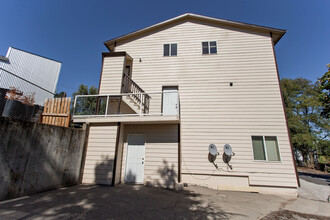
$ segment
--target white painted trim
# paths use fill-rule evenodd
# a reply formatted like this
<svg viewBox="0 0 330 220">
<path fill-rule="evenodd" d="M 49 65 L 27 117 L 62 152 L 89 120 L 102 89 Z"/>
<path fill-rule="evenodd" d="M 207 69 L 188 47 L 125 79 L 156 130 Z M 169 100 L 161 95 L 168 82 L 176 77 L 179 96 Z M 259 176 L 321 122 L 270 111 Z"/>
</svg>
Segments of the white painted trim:
<svg viewBox="0 0 330 220">
<path fill-rule="evenodd" d="M 89 95 L 76 95 L 76 97 L 95 97 L 99 96 L 102 97 L 111 96 L 109 97 L 114 96 L 123 96 L 134 95 L 138 95 L 142 94 L 141 95 L 145 94 L 149 95 L 147 94 L 161 94 L 164 92 L 149 92 L 147 93 L 128 93 L 112 94 L 105 94 Z M 173 91 L 174 94 L 177 91 Z M 166 93 L 170 93 L 172 92 L 168 92 Z M 178 91 L 177 93 L 179 93 Z"/>
<path fill-rule="evenodd" d="M 138 114 L 138 113 L 136 114 L 117 114 L 101 115 L 73 115 L 74 118 L 82 118 L 99 117 L 117 117 L 134 116 L 177 116 L 180 114 L 171 114 L 155 113 L 144 113 Z"/>
</svg>

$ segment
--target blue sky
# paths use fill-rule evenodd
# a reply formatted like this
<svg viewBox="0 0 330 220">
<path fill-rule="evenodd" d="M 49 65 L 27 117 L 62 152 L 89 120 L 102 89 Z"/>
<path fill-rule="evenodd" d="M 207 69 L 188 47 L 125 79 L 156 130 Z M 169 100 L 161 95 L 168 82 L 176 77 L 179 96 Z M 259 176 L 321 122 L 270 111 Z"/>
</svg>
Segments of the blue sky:
<svg viewBox="0 0 330 220">
<path fill-rule="evenodd" d="M 58 91 L 65 91 L 70 95 L 76 90 L 81 83 L 98 86 L 101 67 L 101 53 L 108 51 L 102 42 L 133 31 L 171 18 L 187 12 L 225 19 L 278 28 L 284 29 L 288 31 L 275 47 L 280 74 L 281 78 L 286 77 L 292 78 L 303 77 L 315 81 L 327 71 L 326 64 L 330 62 L 330 18 L 329 14 L 330 0 L 254 0 L 174 1 L 170 0 L 164 1 L 141 1 L 77 0 L 31 0 L 27 1 L 19 0 L 0 0 L 0 13 L 2 18 L 0 36 L 0 54 L 5 55 L 9 46 L 11 46 L 48 57 L 62 62 L 62 67 L 58 84 Z"/>
</svg>

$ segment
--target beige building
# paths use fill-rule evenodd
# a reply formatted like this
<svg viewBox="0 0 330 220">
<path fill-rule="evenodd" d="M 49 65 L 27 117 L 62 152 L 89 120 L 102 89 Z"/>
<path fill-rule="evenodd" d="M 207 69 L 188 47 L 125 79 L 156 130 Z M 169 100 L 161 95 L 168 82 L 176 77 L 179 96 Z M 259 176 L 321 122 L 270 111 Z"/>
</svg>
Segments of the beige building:
<svg viewBox="0 0 330 220">
<path fill-rule="evenodd" d="M 284 30 L 236 22 L 187 13 L 177 17 L 105 42 L 105 46 L 111 51 L 102 54 L 102 68 L 98 96 L 77 96 L 75 105 L 74 122 L 89 123 L 89 136 L 83 175 L 83 182 L 115 185 L 121 183 L 131 183 L 155 185 L 166 187 L 181 187 L 184 183 L 195 184 L 220 189 L 252 191 L 270 193 L 296 194 L 298 183 L 279 84 L 279 78 L 274 50 L 274 46 L 286 32 Z M 223 160 L 225 144 L 229 144 L 235 154 L 227 165 Z M 214 144 L 219 154 L 214 162 L 209 157 L 209 144 Z"/>
</svg>

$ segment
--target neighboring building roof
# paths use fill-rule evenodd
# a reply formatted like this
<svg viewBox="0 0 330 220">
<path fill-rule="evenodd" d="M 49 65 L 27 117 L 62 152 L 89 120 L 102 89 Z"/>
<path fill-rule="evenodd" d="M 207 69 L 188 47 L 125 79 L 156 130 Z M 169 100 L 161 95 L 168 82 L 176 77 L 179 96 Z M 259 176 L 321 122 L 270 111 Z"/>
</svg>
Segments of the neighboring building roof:
<svg viewBox="0 0 330 220">
<path fill-rule="evenodd" d="M 0 61 L 8 62 L 9 60 L 7 57 L 3 56 L 0 55 Z"/>
<path fill-rule="evenodd" d="M 23 52 L 24 52 L 37 56 L 47 59 L 53 61 L 60 63 L 62 63 L 62 62 L 57 60 L 46 57 L 38 54 L 27 51 L 13 47 L 9 47 Z"/>
<path fill-rule="evenodd" d="M 0 62 L 0 70 L 1 74 L 0 87 L 3 88 L 9 88 L 12 86 L 18 88 L 26 94 L 31 94 L 35 93 L 35 102 L 40 105 L 43 105 L 45 98 L 51 98 L 55 92 L 61 68 L 62 64 L 61 62 L 23 50 L 12 47 L 9 47 L 6 57 L 5 58 L 10 62 Z"/>
<path fill-rule="evenodd" d="M 190 13 L 186 13 L 184 14 L 165 21 L 158 23 L 142 29 L 132 32 L 104 42 L 105 46 L 111 51 L 110 45 L 114 44 L 119 41 L 126 40 L 137 35 L 143 34 L 156 29 L 185 19 L 186 20 L 192 19 L 211 23 L 215 23 L 220 24 L 237 27 L 248 29 L 252 29 L 261 31 L 265 32 L 270 32 L 274 42 L 274 45 L 279 41 L 284 34 L 285 34 L 286 30 L 280 29 L 251 24 L 233 21 L 222 19 L 205 16 Z"/>
</svg>

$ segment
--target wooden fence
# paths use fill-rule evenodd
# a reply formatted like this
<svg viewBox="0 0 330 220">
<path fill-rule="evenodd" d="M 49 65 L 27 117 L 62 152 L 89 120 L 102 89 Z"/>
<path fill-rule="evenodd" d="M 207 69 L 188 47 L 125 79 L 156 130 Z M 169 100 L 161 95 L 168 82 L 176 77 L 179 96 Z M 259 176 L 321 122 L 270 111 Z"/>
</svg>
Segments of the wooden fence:
<svg viewBox="0 0 330 220">
<path fill-rule="evenodd" d="M 71 98 L 55 98 L 51 99 L 46 99 L 45 102 L 44 112 L 43 112 L 41 117 L 41 121 L 43 124 L 47 124 L 66 127 L 69 127 L 70 119 L 70 112 Z"/>
</svg>

